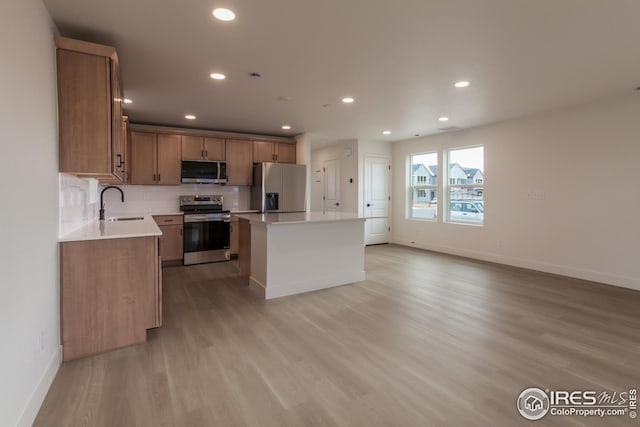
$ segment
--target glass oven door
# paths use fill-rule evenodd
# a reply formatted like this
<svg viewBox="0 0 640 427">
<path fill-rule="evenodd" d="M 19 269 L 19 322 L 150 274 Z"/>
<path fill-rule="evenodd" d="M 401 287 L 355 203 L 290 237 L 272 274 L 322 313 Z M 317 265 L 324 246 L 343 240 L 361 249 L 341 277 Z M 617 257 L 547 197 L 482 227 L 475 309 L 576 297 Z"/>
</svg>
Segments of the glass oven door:
<svg viewBox="0 0 640 427">
<path fill-rule="evenodd" d="M 199 222 L 189 222 L 185 221 L 184 226 L 184 253 L 229 249 L 230 245 L 230 224 L 229 220 L 224 220 L 214 220 Z"/>
</svg>

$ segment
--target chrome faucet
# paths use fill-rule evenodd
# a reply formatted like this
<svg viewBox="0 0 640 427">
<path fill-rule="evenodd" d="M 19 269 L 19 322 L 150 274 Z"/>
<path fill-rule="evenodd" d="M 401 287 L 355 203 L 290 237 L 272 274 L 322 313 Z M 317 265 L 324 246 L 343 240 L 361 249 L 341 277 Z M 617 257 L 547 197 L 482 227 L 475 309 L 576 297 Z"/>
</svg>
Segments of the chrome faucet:
<svg viewBox="0 0 640 427">
<path fill-rule="evenodd" d="M 121 199 L 124 204 L 124 194 L 122 190 L 118 187 L 114 186 L 107 186 L 101 191 L 100 198 L 100 202 L 99 219 L 101 220 L 105 220 L 105 212 L 103 200 L 103 195 L 105 191 L 110 189 L 114 189 L 118 190 L 121 194 Z"/>
</svg>

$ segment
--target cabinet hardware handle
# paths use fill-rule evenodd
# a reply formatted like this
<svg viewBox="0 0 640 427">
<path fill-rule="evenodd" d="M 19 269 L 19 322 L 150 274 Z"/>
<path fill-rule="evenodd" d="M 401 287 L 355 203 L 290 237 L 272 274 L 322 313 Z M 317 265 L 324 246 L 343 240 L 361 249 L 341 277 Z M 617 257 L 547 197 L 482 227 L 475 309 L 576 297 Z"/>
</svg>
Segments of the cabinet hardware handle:
<svg viewBox="0 0 640 427">
<path fill-rule="evenodd" d="M 231 223 L 230 228 L 230 232 L 233 232 L 233 226 Z"/>
<path fill-rule="evenodd" d="M 204 155 L 205 158 L 208 157 L 208 150 L 205 150 L 204 154 L 205 152 L 205 157 Z"/>
<path fill-rule="evenodd" d="M 205 154 L 204 150 L 201 150 L 201 157 L 203 157 L 204 159 L 205 155 L 204 152 Z"/>
<path fill-rule="evenodd" d="M 165 219 L 164 222 L 173 222 L 173 219 Z"/>
<path fill-rule="evenodd" d="M 159 174 L 156 176 L 158 177 L 157 181 L 160 182 L 161 180 L 161 175 Z"/>
<path fill-rule="evenodd" d="M 156 174 L 153 174 L 153 179 L 152 179 L 154 183 L 156 180 Z"/>
<path fill-rule="evenodd" d="M 115 167 L 120 168 L 124 165 L 122 164 L 124 164 L 122 160 L 122 156 L 121 154 L 117 154 L 118 162 L 117 166 Z"/>
</svg>

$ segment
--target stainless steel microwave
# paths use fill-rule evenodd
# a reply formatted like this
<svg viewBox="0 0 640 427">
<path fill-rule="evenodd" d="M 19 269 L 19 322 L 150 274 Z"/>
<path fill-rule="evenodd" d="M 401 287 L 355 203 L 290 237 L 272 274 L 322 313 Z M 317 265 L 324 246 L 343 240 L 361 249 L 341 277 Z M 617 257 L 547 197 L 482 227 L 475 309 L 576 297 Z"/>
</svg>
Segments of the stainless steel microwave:
<svg viewBox="0 0 640 427">
<path fill-rule="evenodd" d="M 181 183 L 189 183 L 208 184 L 212 183 L 219 184 L 227 184 L 226 162 L 214 161 L 182 161 L 181 176 Z"/>
</svg>

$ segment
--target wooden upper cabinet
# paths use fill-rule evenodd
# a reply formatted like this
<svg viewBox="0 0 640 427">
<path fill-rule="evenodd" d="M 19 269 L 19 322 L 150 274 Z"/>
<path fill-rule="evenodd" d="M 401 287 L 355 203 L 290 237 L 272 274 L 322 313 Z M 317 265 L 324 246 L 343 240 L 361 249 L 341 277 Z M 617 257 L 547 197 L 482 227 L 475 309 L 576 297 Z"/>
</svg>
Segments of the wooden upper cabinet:
<svg viewBox="0 0 640 427">
<path fill-rule="evenodd" d="M 253 161 L 256 163 L 267 162 L 290 163 L 296 163 L 296 149 L 295 144 L 265 141 L 255 140 L 257 141 L 253 141 L 254 157 Z"/>
<path fill-rule="evenodd" d="M 254 151 L 253 156 L 253 160 L 255 163 L 270 162 L 275 162 L 275 143 L 266 141 L 253 141 L 253 149 Z"/>
<path fill-rule="evenodd" d="M 221 138 L 215 138 L 199 136 L 183 135 L 182 137 L 182 160 L 202 160 L 221 161 L 225 160 L 225 139 Z"/>
<path fill-rule="evenodd" d="M 287 163 L 296 164 L 296 144 L 280 143 L 276 143 L 276 161 L 280 163 Z"/>
<path fill-rule="evenodd" d="M 129 140 L 130 146 L 130 184 L 143 185 L 149 185 L 156 184 L 156 169 L 155 165 L 156 151 L 156 134 L 152 133 L 131 131 Z"/>
<path fill-rule="evenodd" d="M 111 47 L 56 36 L 58 80 L 58 100 L 60 171 L 81 176 L 94 177 L 104 182 L 122 182 L 125 177 L 124 171 L 125 152 L 122 140 L 122 88 L 116 51 Z"/>
<path fill-rule="evenodd" d="M 157 134 L 157 184 L 170 185 L 177 185 L 181 183 L 181 139 L 180 135 L 162 134 Z"/>
<path fill-rule="evenodd" d="M 214 138 L 206 137 L 204 143 L 205 159 L 214 161 L 224 161 L 226 158 L 226 154 L 225 145 L 226 147 L 225 139 L 219 138 Z"/>
<path fill-rule="evenodd" d="M 204 160 L 204 137 L 196 136 L 184 136 L 184 134 L 181 138 L 182 152 L 182 160 Z"/>
<path fill-rule="evenodd" d="M 181 139 L 180 135 L 158 134 L 147 132 L 131 131 L 130 136 L 131 170 L 130 173 L 130 184 L 141 185 L 152 185 L 156 184 L 167 185 L 177 185 L 181 183 Z"/>
<path fill-rule="evenodd" d="M 227 185 L 250 186 L 253 182 L 253 145 L 252 141 L 244 140 L 234 140 L 226 139 Z"/>
</svg>

